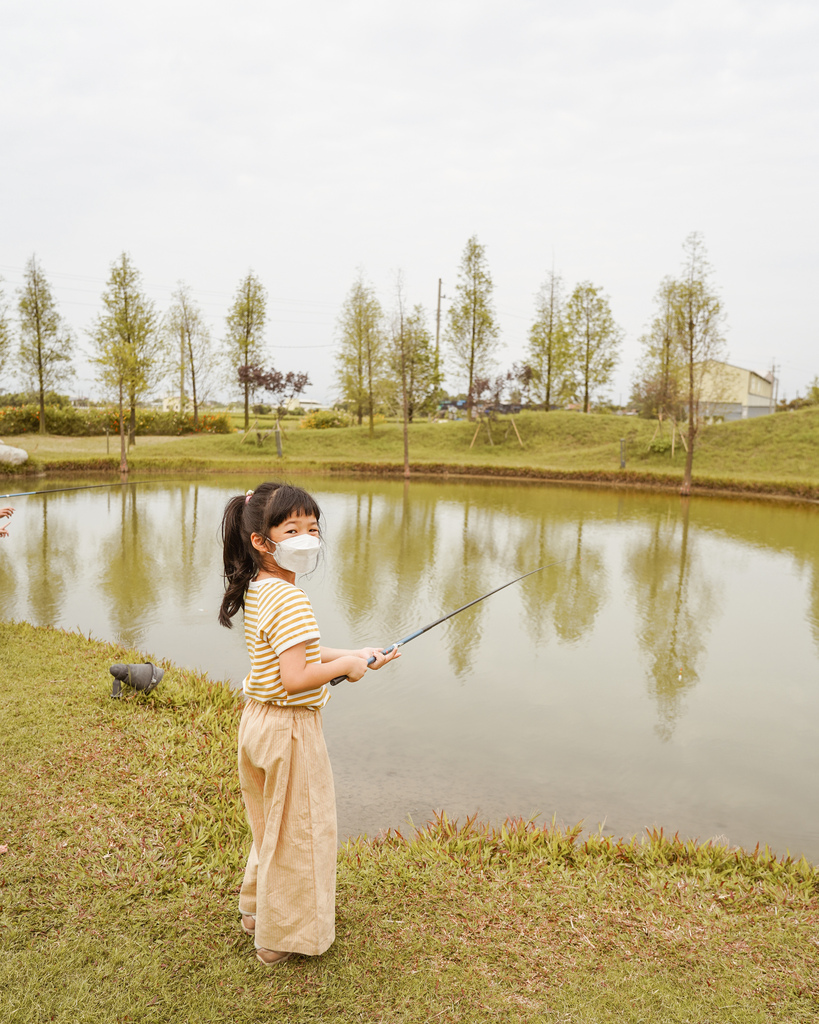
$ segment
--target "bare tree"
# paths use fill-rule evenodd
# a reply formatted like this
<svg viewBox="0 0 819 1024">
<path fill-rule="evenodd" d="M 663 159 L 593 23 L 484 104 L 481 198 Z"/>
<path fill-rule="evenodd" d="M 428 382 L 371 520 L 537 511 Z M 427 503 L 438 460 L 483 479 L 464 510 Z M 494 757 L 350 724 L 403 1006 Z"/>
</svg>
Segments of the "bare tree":
<svg viewBox="0 0 819 1024">
<path fill-rule="evenodd" d="M 0 276 L 0 371 L 7 371 L 10 362 L 9 357 L 11 349 L 11 332 L 8 313 L 8 305 L 5 299 L 2 288 L 3 278 Z"/>
<path fill-rule="evenodd" d="M 682 276 L 676 281 L 674 309 L 675 328 L 682 351 L 685 373 L 684 393 L 687 406 L 688 426 L 688 439 L 686 461 L 681 492 L 684 496 L 690 494 L 695 440 L 699 427 L 699 407 L 704 377 L 711 363 L 718 360 L 724 352 L 724 340 L 722 330 L 725 318 L 722 303 L 711 282 L 712 271 L 702 235 L 698 232 L 691 232 L 683 244 L 684 255 Z"/>
<path fill-rule="evenodd" d="M 670 418 L 675 425 L 680 416 L 682 403 L 680 390 L 683 377 L 683 355 L 678 332 L 678 283 L 667 276 L 661 283 L 655 296 L 656 312 L 647 333 L 640 338 L 644 353 L 640 369 L 632 383 L 634 400 L 640 405 L 642 414 L 651 417 L 657 417 L 661 423 L 664 418 Z"/>
<path fill-rule="evenodd" d="M 37 392 L 39 400 L 39 434 L 46 434 L 45 409 L 45 394 L 73 375 L 71 360 L 72 337 L 69 331 L 63 324 L 52 295 L 50 286 L 34 254 L 26 265 L 23 285 L 19 290 L 18 306 L 20 326 L 20 348 L 19 353 L 21 369 L 32 390 Z"/>
<path fill-rule="evenodd" d="M 207 392 L 212 380 L 214 359 L 210 335 L 201 310 L 190 295 L 190 287 L 181 281 L 172 297 L 172 304 L 165 319 L 165 329 L 169 350 L 173 354 L 171 360 L 173 372 L 179 381 L 180 393 L 180 415 L 184 412 L 186 384 L 190 388 L 194 429 L 198 427 L 200 406 L 207 397 Z"/>
</svg>

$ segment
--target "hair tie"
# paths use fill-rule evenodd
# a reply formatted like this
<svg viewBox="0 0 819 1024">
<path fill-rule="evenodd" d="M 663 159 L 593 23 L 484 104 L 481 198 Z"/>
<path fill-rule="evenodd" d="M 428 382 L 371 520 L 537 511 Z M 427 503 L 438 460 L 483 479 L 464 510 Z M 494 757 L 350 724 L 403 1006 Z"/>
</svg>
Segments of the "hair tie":
<svg viewBox="0 0 819 1024">
<path fill-rule="evenodd" d="M 246 493 L 245 500 L 245 504 L 247 504 L 252 496 L 254 492 L 253 490 L 248 490 Z"/>
</svg>

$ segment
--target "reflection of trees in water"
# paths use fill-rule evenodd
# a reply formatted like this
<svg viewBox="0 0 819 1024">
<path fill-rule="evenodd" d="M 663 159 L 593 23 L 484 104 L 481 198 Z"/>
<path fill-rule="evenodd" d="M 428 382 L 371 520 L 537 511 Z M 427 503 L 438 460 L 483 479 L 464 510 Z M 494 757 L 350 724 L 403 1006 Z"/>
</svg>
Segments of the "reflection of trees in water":
<svg viewBox="0 0 819 1024">
<path fill-rule="evenodd" d="M 664 739 L 669 739 L 680 714 L 684 694 L 699 682 L 698 665 L 705 650 L 705 641 L 711 627 L 716 607 L 714 587 L 704 574 L 703 565 L 689 536 L 689 501 L 682 501 L 681 523 L 675 515 L 656 519 L 648 537 L 631 543 L 626 559 L 626 569 L 636 601 L 639 620 L 638 643 L 649 660 L 648 685 L 660 713 L 659 734 Z"/>
<path fill-rule="evenodd" d="M 157 557 L 157 544 L 162 531 L 152 528 L 146 517 L 145 508 L 138 505 L 136 488 L 123 489 L 120 496 L 121 508 L 119 530 L 113 530 L 100 547 L 100 586 L 109 599 L 110 614 L 121 642 L 130 646 L 140 646 L 145 629 L 134 624 L 145 622 L 146 612 L 157 602 L 160 578 L 161 559 Z M 115 506 L 116 498 L 112 497 L 111 504 Z"/>
<path fill-rule="evenodd" d="M 355 494 L 353 510 L 345 512 L 344 528 L 335 541 L 329 556 L 336 569 L 336 597 L 344 609 L 351 637 L 371 636 L 373 629 L 388 629 L 396 632 L 382 638 L 385 644 L 390 638 L 397 639 L 402 629 L 414 623 L 418 608 L 424 604 L 423 595 L 433 568 L 437 536 L 436 501 L 411 499 L 408 484 L 399 497 L 395 492 L 375 496 L 370 492 Z"/>
<path fill-rule="evenodd" d="M 811 602 L 808 611 L 808 617 L 811 630 L 819 653 L 819 557 L 813 563 L 812 573 Z"/>
<path fill-rule="evenodd" d="M 581 514 L 573 524 L 557 523 L 551 519 L 541 519 L 537 528 L 537 544 L 532 561 L 534 565 L 558 562 L 531 579 L 523 589 L 523 601 L 528 634 L 539 642 L 547 641 L 553 629 L 560 641 L 571 643 L 576 642 L 591 629 L 605 597 L 607 586 L 607 576 L 601 551 L 598 547 L 590 547 L 583 536 L 584 518 Z M 521 539 L 527 550 L 531 550 L 531 532 Z"/>
<path fill-rule="evenodd" d="M 9 560 L 2 556 L 6 553 L 0 547 L 0 613 L 5 618 L 19 618 L 21 613 L 20 604 L 17 594 L 17 577 Z M 10 538 L 0 539 L 0 544 L 8 544 Z"/>
<path fill-rule="evenodd" d="M 548 512 L 537 509 L 535 524 L 530 510 L 516 514 L 475 499 L 466 491 L 457 502 L 442 500 L 438 489 L 406 485 L 400 495 L 394 490 L 385 494 L 359 493 L 345 517 L 345 530 L 330 553 L 336 568 L 336 596 L 344 607 L 352 636 L 371 636 L 374 628 L 389 630 L 389 640 L 400 637 L 542 563 L 568 558 L 566 565 L 557 565 L 525 582 L 522 593 L 530 634 L 539 641 L 553 628 L 562 641 L 575 642 L 591 628 L 606 593 L 606 574 L 600 549 L 590 546 L 584 532 L 584 516 L 573 515 L 570 524 L 555 522 Z M 472 669 L 481 641 L 485 607 L 481 602 L 442 625 L 451 669 L 458 677 Z"/>
<path fill-rule="evenodd" d="M 150 506 L 147 502 L 140 503 L 139 514 L 142 518 L 141 532 L 148 532 L 152 539 L 152 546 L 157 563 L 163 567 L 162 587 L 173 595 L 180 609 L 186 610 L 192 606 L 197 606 L 208 579 L 221 570 L 220 551 L 215 546 L 215 537 L 206 533 L 203 537 L 200 527 L 199 485 L 188 485 L 165 493 L 172 506 L 167 512 L 155 510 L 154 515 L 161 518 L 160 522 L 148 519 Z"/>
<path fill-rule="evenodd" d="M 59 619 L 66 594 L 67 582 L 75 573 L 78 540 L 76 528 L 69 526 L 66 517 L 55 516 L 52 508 L 51 524 L 49 520 L 49 497 L 43 494 L 41 509 L 41 528 L 38 533 L 32 521 L 26 545 L 26 569 L 28 581 L 28 599 L 35 623 L 39 625 L 53 624 Z"/>
<path fill-rule="evenodd" d="M 436 574 L 436 602 L 442 616 L 493 588 L 489 571 L 497 556 L 497 515 L 475 506 L 467 499 L 463 502 L 462 521 L 459 539 L 448 543 L 446 552 L 442 552 L 439 561 L 440 567 Z M 485 605 L 480 603 L 447 621 L 446 636 L 450 666 L 457 677 L 471 670 L 482 635 L 482 622 Z"/>
</svg>

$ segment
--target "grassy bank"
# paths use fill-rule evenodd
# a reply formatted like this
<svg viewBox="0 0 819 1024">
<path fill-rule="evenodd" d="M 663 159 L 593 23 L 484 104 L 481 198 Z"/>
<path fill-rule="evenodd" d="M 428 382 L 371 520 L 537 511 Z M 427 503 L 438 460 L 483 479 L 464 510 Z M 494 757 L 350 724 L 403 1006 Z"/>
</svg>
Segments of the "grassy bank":
<svg viewBox="0 0 819 1024">
<path fill-rule="evenodd" d="M 483 427 L 472 445 L 476 426 L 465 421 L 413 424 L 409 436 L 413 472 L 501 476 L 676 488 L 682 479 L 685 453 L 678 443 L 674 456 L 651 445 L 656 424 L 634 418 L 570 413 L 524 413 L 514 419 L 523 442 L 522 447 L 510 421 L 502 419 L 491 426 L 491 438 Z M 370 435 L 368 427 L 305 431 L 290 425 L 284 434 L 284 459 L 278 459 L 272 437 L 259 446 L 253 433 L 245 441 L 240 433 L 223 436 L 140 437 L 129 458 L 132 469 L 139 472 L 282 470 L 400 473 L 403 456 L 401 426 L 384 422 Z M 797 412 L 702 428 L 695 459 L 695 487 L 701 490 L 748 492 L 819 500 L 819 407 Z M 30 461 L 21 472 L 118 471 L 119 459 L 115 442 L 107 453 L 105 437 L 75 438 L 21 434 L 7 441 L 30 452 Z M 620 467 L 620 439 L 626 440 L 626 469 Z"/>
<path fill-rule="evenodd" d="M 172 665 L 155 694 L 111 701 L 108 667 L 114 660 L 141 660 L 140 655 L 66 632 L 0 623 L 0 709 L 4 733 L 0 769 L 2 830 L 0 844 L 0 1006 L 14 1024 L 116 1022 L 406 1021 L 681 1022 L 802 1022 L 819 1020 L 819 872 L 809 865 L 652 836 L 641 844 L 589 839 L 515 822 L 498 831 L 438 821 L 409 841 L 396 835 L 348 844 L 339 851 L 337 942 L 321 959 L 298 957 L 272 971 L 257 964 L 235 918 L 236 895 L 248 839 L 239 802 L 234 757 L 239 705 L 231 691 Z"/>
</svg>

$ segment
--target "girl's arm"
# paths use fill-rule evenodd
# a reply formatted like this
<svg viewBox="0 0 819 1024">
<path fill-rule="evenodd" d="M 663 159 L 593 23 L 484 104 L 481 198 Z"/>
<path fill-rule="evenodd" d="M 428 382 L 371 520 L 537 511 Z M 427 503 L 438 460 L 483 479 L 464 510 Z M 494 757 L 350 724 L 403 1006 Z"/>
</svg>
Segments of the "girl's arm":
<svg viewBox="0 0 819 1024">
<path fill-rule="evenodd" d="M 339 675 L 345 676 L 354 681 L 361 678 L 367 670 L 366 659 L 356 656 L 351 652 L 339 652 L 340 656 L 320 663 L 307 663 L 306 656 L 307 642 L 301 642 L 283 652 L 279 658 L 281 682 L 289 695 L 317 689 Z"/>
<path fill-rule="evenodd" d="M 396 650 L 385 656 L 377 648 L 364 648 L 357 651 L 342 651 L 326 648 L 321 648 L 322 663 L 306 663 L 306 641 L 294 646 L 283 652 L 278 659 L 282 684 L 289 694 L 295 694 L 318 688 L 339 676 L 345 676 L 351 681 L 357 681 L 364 675 L 368 668 L 376 669 L 399 656 L 400 652 Z M 368 657 L 376 655 L 376 662 L 371 666 L 367 665 Z M 334 655 L 325 660 L 325 654 Z"/>
<path fill-rule="evenodd" d="M 369 668 L 374 669 L 381 668 L 388 660 L 392 660 L 392 656 L 383 656 L 380 648 L 368 647 L 353 650 L 351 649 L 336 649 L 321 646 L 321 658 L 322 662 L 328 662 L 344 656 L 353 656 L 367 660 L 372 656 L 376 656 L 376 662 Z"/>
</svg>

